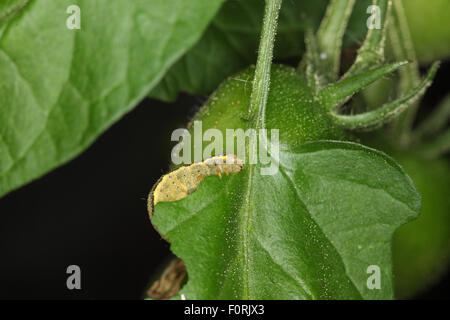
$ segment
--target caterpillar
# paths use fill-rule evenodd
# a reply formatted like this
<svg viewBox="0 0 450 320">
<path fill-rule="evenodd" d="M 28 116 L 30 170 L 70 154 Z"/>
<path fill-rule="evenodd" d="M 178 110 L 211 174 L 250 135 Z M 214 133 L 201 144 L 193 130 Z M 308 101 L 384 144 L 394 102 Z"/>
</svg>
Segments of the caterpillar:
<svg viewBox="0 0 450 320">
<path fill-rule="evenodd" d="M 194 163 L 188 166 L 183 166 L 161 177 L 154 186 L 150 192 L 148 199 L 148 209 L 150 218 L 152 218 L 154 206 L 159 202 L 171 202 L 180 200 L 186 197 L 197 189 L 199 184 L 201 183 L 205 176 L 217 175 L 221 177 L 223 173 L 228 174 L 242 171 L 243 165 L 243 161 L 234 155 L 230 154 L 231 155 L 224 155 L 211 157 L 201 162 Z"/>
</svg>

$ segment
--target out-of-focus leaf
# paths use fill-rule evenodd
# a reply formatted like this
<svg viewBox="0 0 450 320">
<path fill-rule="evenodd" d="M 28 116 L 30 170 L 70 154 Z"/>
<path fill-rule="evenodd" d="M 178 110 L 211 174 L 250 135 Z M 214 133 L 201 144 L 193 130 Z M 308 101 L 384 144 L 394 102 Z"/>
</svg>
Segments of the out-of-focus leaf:
<svg viewBox="0 0 450 320">
<path fill-rule="evenodd" d="M 393 250 L 394 256 L 395 293 L 397 298 L 410 298 L 426 289 L 437 280 L 446 271 L 450 261 L 450 198 L 448 192 L 450 188 L 450 167 L 447 160 L 443 159 L 435 160 L 423 160 L 412 154 L 405 154 L 395 153 L 394 156 L 413 180 L 422 196 L 422 210 L 418 219 L 402 227 L 395 233 Z"/>
</svg>

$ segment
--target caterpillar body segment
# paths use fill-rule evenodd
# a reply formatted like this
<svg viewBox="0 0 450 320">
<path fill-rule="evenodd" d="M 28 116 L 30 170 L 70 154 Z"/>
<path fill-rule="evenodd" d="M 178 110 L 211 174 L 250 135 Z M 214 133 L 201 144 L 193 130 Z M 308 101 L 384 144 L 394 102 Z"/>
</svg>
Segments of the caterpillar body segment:
<svg viewBox="0 0 450 320">
<path fill-rule="evenodd" d="M 240 172 L 243 167 L 243 161 L 234 155 L 223 155 L 209 158 L 201 162 L 194 163 L 188 166 L 181 167 L 161 177 L 151 190 L 148 200 L 148 209 L 150 217 L 152 219 L 153 207 L 160 202 L 171 202 L 180 200 L 186 197 L 197 189 L 199 185 L 206 176 L 217 175 L 221 177 L 223 173 L 227 175 L 231 173 Z"/>
</svg>

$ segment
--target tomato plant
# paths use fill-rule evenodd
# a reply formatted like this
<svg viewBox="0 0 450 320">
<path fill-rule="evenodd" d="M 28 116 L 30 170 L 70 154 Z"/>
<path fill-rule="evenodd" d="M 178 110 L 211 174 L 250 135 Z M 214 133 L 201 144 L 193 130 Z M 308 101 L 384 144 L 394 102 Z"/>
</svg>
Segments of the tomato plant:
<svg viewBox="0 0 450 320">
<path fill-rule="evenodd" d="M 367 191 L 358 196 L 350 185 L 356 182 L 352 177 L 363 174 L 355 168 L 347 167 L 351 163 L 364 163 L 362 154 L 374 159 L 369 150 L 358 149 L 358 145 L 333 142 L 316 142 L 323 140 L 355 140 L 356 136 L 347 130 L 372 130 L 399 116 L 422 94 L 436 71 L 434 64 L 425 80 L 412 86 L 396 99 L 370 111 L 355 115 L 341 114 L 338 109 L 353 95 L 371 83 L 402 67 L 405 63 L 382 64 L 385 30 L 369 32 L 359 52 L 355 62 L 343 76 L 339 77 L 339 56 L 343 34 L 352 6 L 352 2 L 333 2 L 328 8 L 327 14 L 315 36 L 309 30 L 306 37 L 307 51 L 297 70 L 289 67 L 275 66 L 270 70 L 271 53 L 265 41 L 273 40 L 273 26 L 267 21 L 277 4 L 268 2 L 257 67 L 233 76 L 224 82 L 192 121 L 202 121 L 203 127 L 219 130 L 224 134 L 230 128 L 252 128 L 279 129 L 282 149 L 279 159 L 279 173 L 271 177 L 262 177 L 255 172 L 261 168 L 248 164 L 244 172 L 222 182 L 212 178 L 206 178 L 197 192 L 182 200 L 160 204 L 155 209 L 153 220 L 161 234 L 171 243 L 172 251 L 185 261 L 190 280 L 180 294 L 189 298 L 261 299 L 300 298 L 314 299 L 333 298 L 387 298 L 393 295 L 392 286 L 380 291 L 372 291 L 363 280 L 368 260 L 382 261 L 390 258 L 378 256 L 383 252 L 390 256 L 389 246 L 368 252 L 362 249 L 371 245 L 369 240 L 357 241 L 352 234 L 338 236 L 342 221 L 348 219 L 353 223 L 344 227 L 359 230 L 356 215 L 348 206 L 357 206 L 367 232 L 376 235 L 376 229 L 361 212 L 369 212 L 369 208 L 361 205 L 375 206 L 379 199 L 367 200 Z M 324 250 L 317 261 L 307 249 L 307 238 L 315 243 L 310 250 L 317 250 L 317 244 Z M 322 265 L 321 272 L 325 280 L 317 282 L 317 274 L 303 266 Z M 389 2 L 375 2 L 382 7 L 384 18 L 390 14 Z M 340 210 L 335 198 L 330 194 L 338 194 L 346 204 Z M 410 194 L 404 203 L 408 206 L 419 199 Z M 208 248 L 208 254 L 191 249 L 191 245 Z M 322 178 L 308 174 L 308 162 Z M 334 181 L 337 177 L 349 183 L 348 189 Z M 357 183 L 375 186 L 367 176 Z M 342 258 L 343 266 L 332 259 L 335 253 Z M 323 199 L 317 210 L 313 198 Z M 383 235 L 390 239 L 393 231 L 384 230 Z M 361 158 L 352 154 L 351 150 L 361 152 Z M 408 189 L 406 181 L 397 190 Z M 386 176 L 385 181 L 388 185 L 395 182 Z M 348 154 L 348 158 L 339 158 L 339 153 Z M 305 250 L 301 253 L 294 250 L 300 246 Z M 370 171 L 371 164 L 366 163 L 365 171 Z M 333 229 L 328 229 L 330 221 L 334 220 Z M 392 230 L 402 222 L 392 224 Z M 310 232 L 301 228 L 307 224 Z M 323 152 L 323 158 L 314 154 Z M 377 170 L 379 180 L 382 168 Z M 309 188 L 303 189 L 302 184 L 307 184 Z M 191 240 L 188 248 L 185 239 Z M 313 188 L 316 183 L 322 187 Z M 211 195 L 216 195 L 211 202 Z"/>
<path fill-rule="evenodd" d="M 9 0 L 0 5 L 0 197 L 68 161 L 87 148 L 102 132 L 147 96 L 168 101 L 176 99 L 180 91 L 211 95 L 185 127 L 173 131 L 172 169 L 156 182 L 147 199 L 152 224 L 177 258 L 148 291 L 152 298 L 210 299 L 384 299 L 410 297 L 424 289 L 446 269 L 450 245 L 449 241 L 448 162 L 443 156 L 450 148 L 447 124 L 450 113 L 448 97 L 425 116 L 420 115 L 421 100 L 439 70 L 439 60 L 449 56 L 447 28 L 440 28 L 448 5 L 440 0 L 424 9 L 423 3 L 380 0 L 362 1 L 348 0 L 314 1 L 250 0 L 246 1 L 192 0 L 110 1 L 80 1 L 81 22 L 71 29 L 68 17 L 56 14 L 72 2 Z M 80 18 L 70 11 L 70 21 Z M 440 17 L 431 23 L 430 16 Z"/>
</svg>

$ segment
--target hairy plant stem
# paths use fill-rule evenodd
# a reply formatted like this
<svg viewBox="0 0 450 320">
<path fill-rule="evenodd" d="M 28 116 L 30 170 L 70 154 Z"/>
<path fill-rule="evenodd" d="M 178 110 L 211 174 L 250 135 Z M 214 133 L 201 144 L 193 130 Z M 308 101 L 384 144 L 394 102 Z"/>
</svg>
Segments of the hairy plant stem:
<svg viewBox="0 0 450 320">
<path fill-rule="evenodd" d="M 421 80 L 416 56 L 403 6 L 402 1 L 394 1 L 392 13 L 392 26 L 389 31 L 390 42 L 395 59 L 400 60 L 407 60 L 412 63 L 400 70 L 400 83 L 397 97 L 401 96 L 419 84 Z M 412 126 L 420 100 L 418 98 L 407 111 L 395 121 L 391 133 L 395 138 L 396 144 L 400 147 L 405 148 L 411 143 L 411 132 Z"/>
<path fill-rule="evenodd" d="M 249 127 L 257 130 L 265 127 L 265 113 L 267 100 L 270 84 L 270 73 L 273 55 L 273 50 L 277 26 L 278 17 L 281 6 L 282 0 L 266 0 L 266 5 L 261 38 L 260 43 L 250 102 L 249 117 Z M 252 295 L 249 291 L 249 282 L 248 275 L 250 262 L 248 248 L 254 202 L 254 190 L 253 186 L 257 168 L 256 164 L 247 164 L 248 179 L 246 192 L 241 212 L 242 226 L 241 234 L 243 235 L 241 240 L 243 260 L 244 261 L 243 272 L 243 296 L 247 299 L 251 299 Z M 247 147 L 247 159 L 250 159 L 250 152 L 255 152 Z"/>
<path fill-rule="evenodd" d="M 262 32 L 257 61 L 251 96 L 249 114 L 249 124 L 251 128 L 258 129 L 264 127 L 264 117 L 270 83 L 270 73 L 273 55 L 273 50 L 277 26 L 279 11 L 281 6 L 282 0 L 266 0 L 266 6 Z"/>
<path fill-rule="evenodd" d="M 317 41 L 321 62 L 319 66 L 321 70 L 320 73 L 324 75 L 325 79 L 323 79 L 324 82 L 329 83 L 336 81 L 339 76 L 341 50 L 343 38 L 355 1 L 356 0 L 331 0 L 327 8 L 326 13 L 317 32 Z"/>
</svg>

